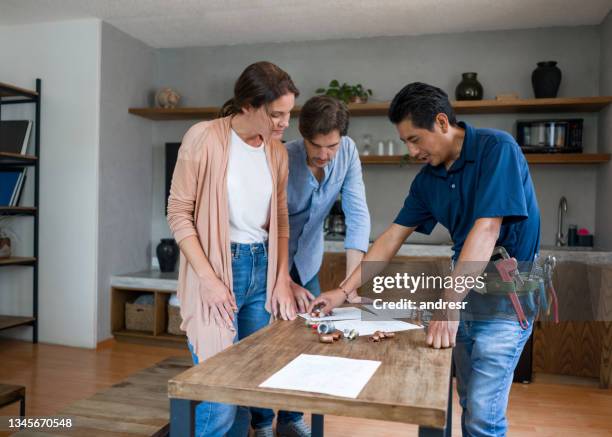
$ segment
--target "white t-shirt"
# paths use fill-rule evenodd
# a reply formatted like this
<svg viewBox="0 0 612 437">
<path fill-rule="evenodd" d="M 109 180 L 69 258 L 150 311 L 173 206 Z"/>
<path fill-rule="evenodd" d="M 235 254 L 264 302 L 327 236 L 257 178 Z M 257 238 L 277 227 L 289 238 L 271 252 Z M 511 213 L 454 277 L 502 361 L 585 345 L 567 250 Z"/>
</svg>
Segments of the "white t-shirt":
<svg viewBox="0 0 612 437">
<path fill-rule="evenodd" d="M 268 165 L 265 151 L 265 147 L 263 143 L 258 147 L 251 146 L 243 141 L 232 128 L 227 175 L 227 182 L 230 225 L 230 241 L 247 244 L 265 242 L 268 237 L 270 206 L 272 191 L 272 177 Z"/>
</svg>

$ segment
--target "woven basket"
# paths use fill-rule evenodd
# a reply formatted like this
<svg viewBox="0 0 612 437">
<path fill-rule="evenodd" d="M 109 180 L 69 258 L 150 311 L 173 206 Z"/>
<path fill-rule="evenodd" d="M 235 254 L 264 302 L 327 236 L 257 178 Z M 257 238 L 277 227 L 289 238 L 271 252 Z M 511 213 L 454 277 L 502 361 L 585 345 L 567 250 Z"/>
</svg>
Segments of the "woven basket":
<svg viewBox="0 0 612 437">
<path fill-rule="evenodd" d="M 126 329 L 129 330 L 153 332 L 154 324 L 154 305 L 145 305 L 130 303 L 125 303 L 125 321 Z"/>
<path fill-rule="evenodd" d="M 185 332 L 180 329 L 180 324 L 181 326 L 182 319 L 180 315 L 180 308 L 172 305 L 168 305 L 168 322 L 167 333 L 175 335 L 185 335 Z"/>
</svg>

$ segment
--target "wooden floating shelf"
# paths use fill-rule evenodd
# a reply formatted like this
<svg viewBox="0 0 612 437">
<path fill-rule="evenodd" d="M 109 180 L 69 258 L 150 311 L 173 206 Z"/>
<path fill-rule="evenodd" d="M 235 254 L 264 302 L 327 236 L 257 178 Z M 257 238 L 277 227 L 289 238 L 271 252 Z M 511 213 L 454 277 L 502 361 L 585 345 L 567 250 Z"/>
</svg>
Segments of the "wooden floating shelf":
<svg viewBox="0 0 612 437">
<path fill-rule="evenodd" d="M 477 114 L 553 112 L 598 112 L 612 103 L 612 96 L 597 96 L 595 97 L 579 97 L 563 98 L 529 99 L 487 100 L 471 101 L 457 101 L 451 102 L 457 114 Z M 155 108 L 130 108 L 128 112 L 154 121 L 169 120 L 183 120 L 214 119 L 219 114 L 220 107 L 182 107 L 173 109 Z M 351 116 L 386 116 L 389 108 L 389 102 L 374 102 L 361 104 L 348 104 Z M 295 107 L 292 112 L 293 116 L 299 115 L 300 107 Z"/>
<path fill-rule="evenodd" d="M 37 98 L 39 94 L 35 91 L 0 82 L 0 98 L 7 97 L 16 97 Z"/>
<path fill-rule="evenodd" d="M 14 207 L 0 206 L 0 215 L 11 215 L 15 216 L 26 215 L 35 215 L 37 211 L 37 207 Z"/>
<path fill-rule="evenodd" d="M 34 257 L 10 257 L 6 258 L 0 258 L 0 266 L 23 265 L 32 265 L 36 262 L 36 258 Z"/>
<path fill-rule="evenodd" d="M 610 161 L 610 154 L 571 153 L 563 154 L 565 153 L 534 154 L 525 154 L 528 164 L 598 164 L 605 163 Z M 405 160 L 401 155 L 389 156 L 375 156 L 369 155 L 360 157 L 362 165 L 403 165 L 424 164 L 424 162 L 415 160 Z"/>
<path fill-rule="evenodd" d="M 35 320 L 33 317 L 15 316 L 0 315 L 0 330 L 10 329 L 11 328 L 26 325 L 32 324 Z"/>
</svg>

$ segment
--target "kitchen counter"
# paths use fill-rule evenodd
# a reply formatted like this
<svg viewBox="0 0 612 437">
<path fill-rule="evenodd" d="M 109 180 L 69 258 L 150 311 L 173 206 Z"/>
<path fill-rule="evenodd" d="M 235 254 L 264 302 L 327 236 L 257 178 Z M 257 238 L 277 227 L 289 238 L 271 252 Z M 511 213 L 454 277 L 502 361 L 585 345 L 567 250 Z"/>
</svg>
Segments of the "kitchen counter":
<svg viewBox="0 0 612 437">
<path fill-rule="evenodd" d="M 125 288 L 144 289 L 171 291 L 176 291 L 178 284 L 178 272 L 161 272 L 157 270 L 147 270 L 149 271 L 144 271 L 120 275 L 111 276 L 111 287 Z"/>
<path fill-rule="evenodd" d="M 588 248 L 559 248 L 543 246 L 540 252 L 541 256 L 554 255 L 558 261 L 567 261 L 580 262 L 590 264 L 612 264 L 612 251 L 599 251 Z M 448 257 L 452 256 L 452 246 L 443 244 L 433 245 L 404 243 L 396 255 L 403 256 L 442 257 Z M 340 253 L 344 252 L 344 242 L 336 240 L 325 240 L 324 245 L 325 252 L 336 253 Z"/>
</svg>

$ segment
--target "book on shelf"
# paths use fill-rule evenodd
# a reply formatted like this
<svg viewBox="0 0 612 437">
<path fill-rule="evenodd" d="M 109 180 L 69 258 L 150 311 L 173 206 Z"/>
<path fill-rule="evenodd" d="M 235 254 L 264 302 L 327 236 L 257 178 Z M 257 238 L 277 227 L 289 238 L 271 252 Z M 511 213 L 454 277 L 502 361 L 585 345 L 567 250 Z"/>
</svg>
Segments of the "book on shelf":
<svg viewBox="0 0 612 437">
<path fill-rule="evenodd" d="M 26 155 L 30 137 L 33 122 L 30 120 L 2 120 L 0 123 L 0 152 L 5 152 Z"/>
<path fill-rule="evenodd" d="M 18 206 L 25 183 L 26 173 L 26 169 L 21 170 L 7 171 L 0 171 L 0 206 Z"/>
</svg>

